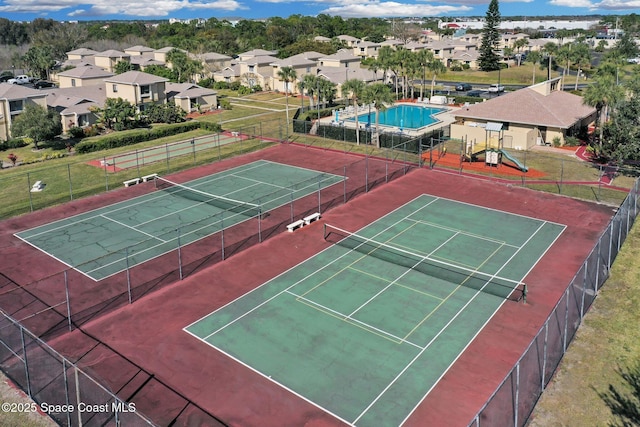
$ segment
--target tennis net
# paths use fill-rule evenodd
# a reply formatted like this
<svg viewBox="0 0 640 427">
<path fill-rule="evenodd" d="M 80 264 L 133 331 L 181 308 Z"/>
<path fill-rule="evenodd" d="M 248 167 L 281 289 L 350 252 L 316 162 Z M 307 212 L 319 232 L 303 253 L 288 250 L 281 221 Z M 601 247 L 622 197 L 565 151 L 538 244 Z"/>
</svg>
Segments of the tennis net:
<svg viewBox="0 0 640 427">
<path fill-rule="evenodd" d="M 259 217 L 261 213 L 261 209 L 260 205 L 250 203 L 232 199 L 226 197 L 208 193 L 180 184 L 171 181 L 160 177 L 155 177 L 155 184 L 157 188 L 174 196 L 189 200 L 214 206 L 225 211 L 233 212 L 250 218 Z"/>
<path fill-rule="evenodd" d="M 514 280 L 505 278 L 456 265 L 424 255 L 417 254 L 391 245 L 358 235 L 330 225 L 325 223 L 324 230 L 324 239 L 338 245 L 363 254 L 431 276 L 452 284 L 454 286 L 462 286 L 503 298 L 516 301 L 526 300 L 527 284 Z"/>
</svg>

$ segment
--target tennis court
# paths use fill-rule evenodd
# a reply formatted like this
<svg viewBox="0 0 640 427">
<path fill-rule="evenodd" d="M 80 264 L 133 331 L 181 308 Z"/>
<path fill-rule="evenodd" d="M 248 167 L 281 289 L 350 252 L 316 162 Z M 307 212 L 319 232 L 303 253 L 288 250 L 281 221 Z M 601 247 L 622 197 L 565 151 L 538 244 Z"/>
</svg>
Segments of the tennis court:
<svg viewBox="0 0 640 427">
<path fill-rule="evenodd" d="M 211 149 L 242 140 L 244 137 L 234 132 L 233 134 L 229 133 L 219 133 L 163 145 L 156 146 L 121 154 L 114 156 L 101 159 L 101 166 L 113 171 L 137 167 L 159 162 L 172 158 L 188 155 L 193 155 L 197 152 Z"/>
<path fill-rule="evenodd" d="M 358 426 L 400 425 L 406 420 L 503 304 L 518 304 L 526 292 L 523 280 L 565 229 L 564 225 L 427 195 L 422 195 L 353 234 L 326 224 L 323 236 L 333 245 L 250 292 L 186 327 L 185 331 L 249 368 L 343 421 Z M 317 226 L 318 239 L 323 229 Z"/>
<path fill-rule="evenodd" d="M 154 180 L 157 190 L 145 195 L 17 233 L 17 237 L 91 278 L 97 281 L 213 234 L 244 221 L 256 221 L 258 230 L 263 216 L 273 209 L 343 181 L 346 177 L 264 160 L 260 160 L 231 169 L 181 184 L 158 178 Z"/>
</svg>

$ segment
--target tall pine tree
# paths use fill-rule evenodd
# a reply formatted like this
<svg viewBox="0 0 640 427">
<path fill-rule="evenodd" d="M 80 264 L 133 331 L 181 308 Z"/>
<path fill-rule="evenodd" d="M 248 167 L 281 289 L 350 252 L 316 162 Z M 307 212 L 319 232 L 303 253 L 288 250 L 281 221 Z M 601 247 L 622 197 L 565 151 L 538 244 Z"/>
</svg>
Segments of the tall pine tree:
<svg viewBox="0 0 640 427">
<path fill-rule="evenodd" d="M 483 71 L 494 71 L 499 69 L 499 63 L 500 57 L 497 53 L 501 37 L 499 27 L 501 20 L 498 3 L 498 0 L 491 0 L 486 14 L 482 41 L 480 49 L 479 62 L 479 68 Z"/>
</svg>

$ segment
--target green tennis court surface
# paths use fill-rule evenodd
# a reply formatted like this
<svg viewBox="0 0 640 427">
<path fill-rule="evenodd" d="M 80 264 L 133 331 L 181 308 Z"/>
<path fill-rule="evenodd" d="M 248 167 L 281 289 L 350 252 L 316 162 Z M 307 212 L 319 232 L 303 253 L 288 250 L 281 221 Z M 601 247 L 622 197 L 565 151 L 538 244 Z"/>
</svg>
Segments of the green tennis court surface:
<svg viewBox="0 0 640 427">
<path fill-rule="evenodd" d="M 563 231 L 561 225 L 435 197 L 423 195 L 359 231 L 357 236 L 345 235 L 341 230 L 327 227 L 325 237 L 336 244 L 185 328 L 187 332 L 276 383 L 348 423 L 360 426 L 391 426 L 403 423 L 504 302 L 511 305 L 523 279 Z"/>
<path fill-rule="evenodd" d="M 211 135 L 148 148 L 118 155 L 103 159 L 107 166 L 120 169 L 126 169 L 166 160 L 168 158 L 172 158 L 185 155 L 190 155 L 200 151 L 206 150 L 221 146 L 241 140 L 241 136 L 228 135 L 219 133 Z"/>
<path fill-rule="evenodd" d="M 327 187 L 343 181 L 344 177 L 312 170 L 262 160 L 189 182 L 179 186 L 172 186 L 135 198 L 18 233 L 16 236 L 95 280 L 99 280 L 176 249 L 180 245 L 185 245 L 246 220 L 260 221 L 260 213 L 266 212 Z"/>
</svg>

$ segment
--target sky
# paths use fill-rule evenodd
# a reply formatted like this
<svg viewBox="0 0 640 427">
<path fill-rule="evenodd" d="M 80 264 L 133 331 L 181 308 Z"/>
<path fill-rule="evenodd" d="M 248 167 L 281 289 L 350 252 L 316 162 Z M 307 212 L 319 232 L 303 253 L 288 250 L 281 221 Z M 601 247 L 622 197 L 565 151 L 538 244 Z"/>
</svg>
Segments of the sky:
<svg viewBox="0 0 640 427">
<path fill-rule="evenodd" d="M 43 18 L 67 21 L 107 20 L 111 19 L 128 20 L 146 19 L 150 20 L 176 18 L 216 18 L 220 19 L 286 17 L 296 14 L 314 16 L 320 14 L 337 15 L 345 18 L 377 17 L 381 18 L 400 17 L 443 17 L 484 16 L 490 0 L 282 0 L 57 0 L 0 0 L 0 17 L 16 21 L 28 21 L 38 18 Z M 499 0 L 501 16 L 529 16 L 533 17 L 546 15 L 557 16 L 565 15 L 622 14 L 640 13 L 640 0 Z"/>
</svg>

